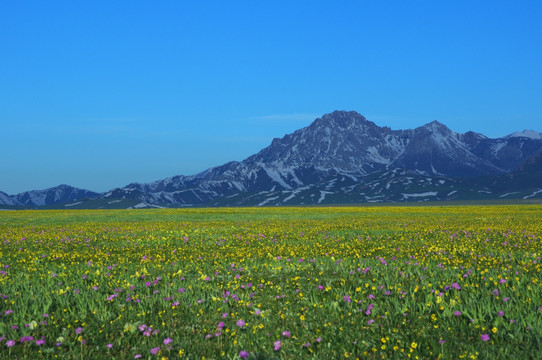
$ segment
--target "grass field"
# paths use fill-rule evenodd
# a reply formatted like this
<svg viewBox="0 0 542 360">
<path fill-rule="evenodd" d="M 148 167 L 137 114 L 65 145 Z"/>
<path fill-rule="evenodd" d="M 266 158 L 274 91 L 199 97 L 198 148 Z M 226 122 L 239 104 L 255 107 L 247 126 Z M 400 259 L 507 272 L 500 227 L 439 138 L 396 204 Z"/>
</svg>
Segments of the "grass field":
<svg viewBox="0 0 542 360">
<path fill-rule="evenodd" d="M 542 327 L 542 205 L 507 206 L 234 208 L 137 210 L 0 211 L 0 358 L 21 359 L 204 359 L 331 359 L 350 358 L 389 359 L 458 359 L 541 359 Z"/>
</svg>

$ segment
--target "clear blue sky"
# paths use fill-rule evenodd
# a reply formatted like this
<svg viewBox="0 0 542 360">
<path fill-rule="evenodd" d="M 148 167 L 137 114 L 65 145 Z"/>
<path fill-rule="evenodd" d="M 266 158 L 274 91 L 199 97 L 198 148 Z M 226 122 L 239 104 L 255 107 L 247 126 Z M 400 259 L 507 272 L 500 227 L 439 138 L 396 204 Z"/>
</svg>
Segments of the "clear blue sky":
<svg viewBox="0 0 542 360">
<path fill-rule="evenodd" d="M 334 110 L 356 110 L 379 125 L 398 129 L 414 128 L 436 119 L 457 132 L 476 131 L 495 138 L 526 129 L 542 130 L 542 1 L 171 1 L 0 1 L 0 189 L 9 194 L 67 184 L 101 192 L 133 182 L 147 182 L 179 174 L 190 175 L 231 160 L 242 160 L 270 144 L 271 140 L 310 124 L 317 117 Z"/>
</svg>

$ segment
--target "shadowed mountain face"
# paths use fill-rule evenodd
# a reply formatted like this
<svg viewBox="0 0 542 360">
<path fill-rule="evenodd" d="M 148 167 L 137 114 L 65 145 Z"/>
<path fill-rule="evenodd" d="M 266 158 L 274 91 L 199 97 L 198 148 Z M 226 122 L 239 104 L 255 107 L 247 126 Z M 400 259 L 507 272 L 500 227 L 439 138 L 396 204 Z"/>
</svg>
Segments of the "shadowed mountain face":
<svg viewBox="0 0 542 360">
<path fill-rule="evenodd" d="M 502 138 L 492 139 L 473 132 L 456 133 L 437 120 L 412 130 L 394 130 L 376 125 L 357 112 L 336 111 L 315 120 L 312 124 L 274 141 L 268 147 L 240 162 L 231 162 L 212 168 L 193 176 L 179 176 L 144 184 L 134 183 L 101 195 L 80 189 L 62 190 L 55 188 L 45 191 L 56 195 L 22 193 L 9 198 L 24 206 L 38 206 L 78 200 L 83 197 L 102 199 L 103 206 L 129 200 L 137 206 L 250 205 L 266 205 L 380 201 L 407 201 L 411 199 L 449 199 L 463 192 L 467 194 L 492 193 L 491 188 L 470 180 L 476 177 L 498 178 L 525 167 L 528 172 L 530 162 L 539 162 L 536 157 L 542 150 L 542 135 L 532 131 L 518 132 Z"/>
</svg>

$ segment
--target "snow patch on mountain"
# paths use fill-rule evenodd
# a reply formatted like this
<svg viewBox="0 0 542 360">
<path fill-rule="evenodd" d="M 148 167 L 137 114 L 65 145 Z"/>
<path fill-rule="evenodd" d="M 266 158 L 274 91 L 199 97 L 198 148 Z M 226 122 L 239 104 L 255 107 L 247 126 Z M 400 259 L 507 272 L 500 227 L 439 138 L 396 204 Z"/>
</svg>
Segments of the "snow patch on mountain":
<svg viewBox="0 0 542 360">
<path fill-rule="evenodd" d="M 438 192 L 434 191 L 429 191 L 431 192 L 417 193 L 413 193 L 409 194 L 405 193 L 400 194 L 402 195 L 404 199 L 412 198 L 425 197 L 432 196 L 436 196 Z"/>
<path fill-rule="evenodd" d="M 527 138 L 541 140 L 542 138 L 542 133 L 537 132 L 532 130 L 524 130 L 521 132 L 515 132 L 507 136 L 508 137 L 525 137 Z"/>
</svg>

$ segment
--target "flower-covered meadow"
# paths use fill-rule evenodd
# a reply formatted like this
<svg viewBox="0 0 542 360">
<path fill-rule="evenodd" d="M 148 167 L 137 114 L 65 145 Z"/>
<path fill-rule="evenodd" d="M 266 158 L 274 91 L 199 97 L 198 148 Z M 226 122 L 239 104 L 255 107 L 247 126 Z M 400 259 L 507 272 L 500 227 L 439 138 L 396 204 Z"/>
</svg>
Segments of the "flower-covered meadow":
<svg viewBox="0 0 542 360">
<path fill-rule="evenodd" d="M 0 213 L 0 358 L 27 359 L 222 359 L 315 359 L 366 358 L 370 359 L 539 358 L 542 340 L 542 206 L 513 206 L 244 208 L 75 211 L 5 211 Z"/>
</svg>

